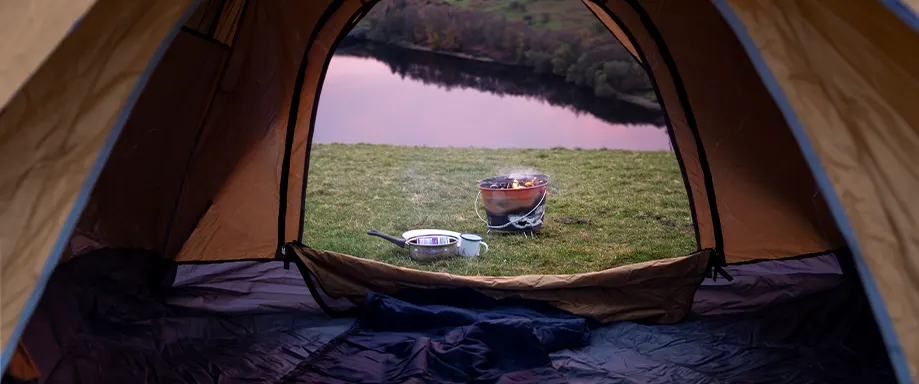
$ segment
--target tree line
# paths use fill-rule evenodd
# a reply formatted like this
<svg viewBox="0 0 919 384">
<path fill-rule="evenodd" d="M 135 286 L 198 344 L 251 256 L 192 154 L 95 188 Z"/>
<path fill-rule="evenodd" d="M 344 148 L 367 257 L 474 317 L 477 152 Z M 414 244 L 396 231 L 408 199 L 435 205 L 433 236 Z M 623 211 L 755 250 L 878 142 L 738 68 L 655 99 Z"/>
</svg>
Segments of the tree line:
<svg viewBox="0 0 919 384">
<path fill-rule="evenodd" d="M 624 47 L 598 21 L 589 28 L 575 30 L 534 28 L 533 24 L 551 22 L 552 14 L 525 15 L 522 21 L 508 20 L 501 14 L 457 7 L 436 1 L 384 0 L 377 5 L 352 32 L 352 36 L 382 42 L 425 47 L 433 51 L 459 53 L 493 60 L 501 63 L 512 64 L 528 68 L 537 74 L 551 74 L 563 77 L 567 83 L 592 88 L 595 96 L 608 97 L 623 93 L 653 97 L 652 87 L 644 70 Z M 511 2 L 509 6 L 521 6 L 516 2 Z"/>
</svg>

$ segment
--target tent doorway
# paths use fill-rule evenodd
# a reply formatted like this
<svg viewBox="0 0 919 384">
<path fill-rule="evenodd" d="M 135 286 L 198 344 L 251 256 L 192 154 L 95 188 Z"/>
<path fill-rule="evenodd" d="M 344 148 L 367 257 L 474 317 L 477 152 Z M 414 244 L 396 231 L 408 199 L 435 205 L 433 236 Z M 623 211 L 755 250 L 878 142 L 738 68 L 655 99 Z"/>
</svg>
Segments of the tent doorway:
<svg viewBox="0 0 919 384">
<path fill-rule="evenodd" d="M 557 2 L 552 6 L 568 5 L 569 28 L 558 31 L 503 19 L 464 7 L 410 2 L 413 7 L 399 7 L 398 2 L 385 1 L 378 3 L 338 46 L 325 74 L 311 145 L 305 208 L 304 242 L 313 248 L 335 251 L 401 266 L 466 275 L 571 274 L 598 271 L 632 263 L 684 255 L 697 249 L 695 232 L 682 176 L 659 105 L 652 98 L 632 102 L 629 94 L 654 93 L 642 68 L 612 34 L 595 27 L 597 20 L 579 1 Z M 399 235 L 406 231 L 429 228 L 482 234 L 490 252 L 478 258 L 451 257 L 435 262 L 413 262 L 409 251 L 365 234 L 369 229 Z M 525 197 L 526 202 L 489 216 L 488 195 L 478 196 L 477 182 L 495 175 L 548 174 L 545 188 Z M 446 50 L 430 36 L 416 42 L 415 36 L 397 32 L 412 28 L 426 30 L 446 29 L 455 46 L 479 44 L 478 55 L 492 54 L 495 59 Z M 516 64 L 497 54 L 494 46 L 515 36 L 521 55 Z M 556 51 L 555 72 L 542 73 L 540 60 Z M 473 30 L 481 25 L 501 35 L 485 39 Z M 363 107 L 358 115 L 351 110 L 356 103 Z"/>
</svg>

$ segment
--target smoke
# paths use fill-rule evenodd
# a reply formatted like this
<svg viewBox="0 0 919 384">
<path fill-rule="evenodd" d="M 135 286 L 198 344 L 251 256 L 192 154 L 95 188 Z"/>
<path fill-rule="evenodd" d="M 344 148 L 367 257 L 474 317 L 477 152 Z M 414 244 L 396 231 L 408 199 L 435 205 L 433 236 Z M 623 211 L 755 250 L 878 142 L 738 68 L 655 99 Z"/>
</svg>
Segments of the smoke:
<svg viewBox="0 0 919 384">
<path fill-rule="evenodd" d="M 519 179 L 526 179 L 528 175 L 543 174 L 543 172 L 533 168 L 517 167 L 509 168 L 502 170 L 502 174 L 508 175 L 509 177 Z"/>
</svg>

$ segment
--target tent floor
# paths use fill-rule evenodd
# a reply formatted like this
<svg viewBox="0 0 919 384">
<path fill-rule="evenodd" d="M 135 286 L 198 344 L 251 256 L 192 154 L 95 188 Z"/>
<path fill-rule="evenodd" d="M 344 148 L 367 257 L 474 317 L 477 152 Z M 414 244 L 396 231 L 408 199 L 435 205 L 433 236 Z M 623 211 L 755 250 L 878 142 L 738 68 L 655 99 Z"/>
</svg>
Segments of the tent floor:
<svg viewBox="0 0 919 384">
<path fill-rule="evenodd" d="M 79 257 L 58 267 L 23 337 L 47 383 L 171 382 L 258 382 L 309 381 L 298 376 L 307 363 L 320 367 L 303 375 L 340 371 L 341 377 L 322 376 L 330 382 L 352 382 L 353 358 L 374 359 L 365 353 L 387 350 L 385 345 L 366 345 L 359 341 L 383 342 L 379 327 L 362 320 L 356 328 L 354 319 L 330 319 L 318 309 L 295 267 L 285 271 L 281 262 L 233 262 L 169 267 L 147 252 L 105 250 Z M 529 372 L 533 382 L 607 383 L 814 382 L 894 382 L 894 378 L 871 313 L 859 287 L 845 282 L 832 256 L 800 260 L 763 263 L 731 267 L 734 282 L 706 280 L 697 293 L 693 313 L 685 321 L 668 326 L 627 322 L 585 327 L 579 346 L 542 344 L 549 365 Z M 382 316 L 409 316 L 398 299 L 386 296 L 375 314 Z M 383 361 L 358 368 L 358 372 L 388 370 Z M 511 354 L 529 354 L 505 334 Z M 403 332 L 403 337 L 436 337 L 431 334 Z M 494 319 L 503 316 L 498 310 L 483 314 Z M 547 313 L 548 324 L 559 319 L 556 314 Z M 418 368 L 425 371 L 433 362 L 425 360 Z M 385 352 L 383 358 L 398 358 L 397 352 Z M 384 376 L 401 381 L 405 376 Z M 425 350 L 429 354 L 440 353 L 435 349 Z"/>
</svg>

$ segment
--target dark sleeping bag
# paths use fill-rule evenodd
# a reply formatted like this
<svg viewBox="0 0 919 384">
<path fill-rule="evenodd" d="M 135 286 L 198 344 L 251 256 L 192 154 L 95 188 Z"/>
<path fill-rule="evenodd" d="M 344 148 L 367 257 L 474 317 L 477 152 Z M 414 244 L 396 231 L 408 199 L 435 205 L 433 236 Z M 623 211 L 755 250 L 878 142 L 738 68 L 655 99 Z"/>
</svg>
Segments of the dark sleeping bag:
<svg viewBox="0 0 919 384">
<path fill-rule="evenodd" d="M 587 344 L 588 321 L 546 305 L 514 300 L 492 300 L 472 291 L 458 290 L 454 291 L 406 291 L 395 297 L 378 294 L 369 294 L 361 316 L 353 329 L 335 339 L 311 358 L 306 360 L 284 378 L 284 382 L 299 383 L 567 383 L 566 378 L 553 368 L 550 353 L 558 350 L 579 348 Z"/>
<path fill-rule="evenodd" d="M 625 321 L 602 325 L 582 319 L 544 304 L 515 300 L 496 301 L 470 291 L 412 291 L 393 296 L 370 294 L 356 325 L 296 366 L 281 381 L 295 383 L 693 383 L 889 383 L 896 382 L 869 307 L 858 286 L 846 285 L 750 312 L 725 315 L 691 316 L 676 324 L 658 325 Z"/>
</svg>

